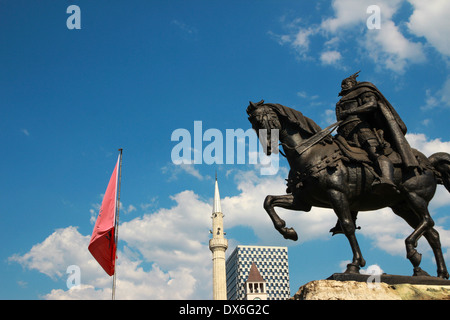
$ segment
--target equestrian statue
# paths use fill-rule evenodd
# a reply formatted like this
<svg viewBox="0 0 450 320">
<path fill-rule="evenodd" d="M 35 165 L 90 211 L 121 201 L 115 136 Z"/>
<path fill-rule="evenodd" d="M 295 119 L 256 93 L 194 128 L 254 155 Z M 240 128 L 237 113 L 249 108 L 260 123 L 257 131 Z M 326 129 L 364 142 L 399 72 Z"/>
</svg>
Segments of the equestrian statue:
<svg viewBox="0 0 450 320">
<path fill-rule="evenodd" d="M 407 257 L 413 265 L 413 276 L 429 276 L 426 272 L 420 268 L 421 255 L 416 249 L 419 238 L 424 236 L 433 250 L 437 266 L 437 276 L 445 279 L 449 278 L 441 247 L 439 234 L 434 227 L 434 222 L 428 210 L 428 206 L 435 193 L 437 184 L 443 184 L 450 193 L 450 153 L 439 152 L 427 157 L 418 150 L 411 148 L 405 137 L 406 127 L 397 112 L 377 88 L 371 82 L 357 82 L 358 72 L 343 80 L 341 84 L 340 100 L 336 104 L 336 123 L 324 129 L 298 111 L 283 105 L 263 102 L 250 103 L 247 109 L 248 118 L 259 137 L 267 155 L 280 151 L 286 158 L 290 167 L 285 195 L 268 195 L 264 201 L 264 206 L 276 229 L 287 239 L 298 240 L 295 229 L 286 227 L 285 221 L 279 217 L 274 208 L 279 206 L 286 209 L 309 212 L 313 206 L 333 209 L 337 217 L 337 223 L 330 231 L 333 235 L 342 233 L 347 237 L 353 253 L 352 262 L 347 265 L 346 273 L 358 273 L 365 264 L 355 233 L 357 212 L 375 210 L 387 207 L 391 208 L 394 213 L 402 218 L 412 227 L 413 231 L 405 240 Z M 273 145 L 272 130 L 278 130 L 278 136 L 283 152 Z M 259 135 L 260 129 L 267 129 L 266 134 Z M 337 128 L 337 134 L 331 134 Z"/>
</svg>

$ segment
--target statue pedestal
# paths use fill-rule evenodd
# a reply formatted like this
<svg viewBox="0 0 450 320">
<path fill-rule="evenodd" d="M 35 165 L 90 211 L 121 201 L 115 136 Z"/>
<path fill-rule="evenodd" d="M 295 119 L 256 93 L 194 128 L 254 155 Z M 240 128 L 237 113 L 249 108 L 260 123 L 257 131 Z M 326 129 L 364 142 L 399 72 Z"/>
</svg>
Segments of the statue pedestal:
<svg viewBox="0 0 450 320">
<path fill-rule="evenodd" d="M 334 274 L 326 280 L 320 280 L 312 281 L 300 287 L 298 291 L 293 298 L 295 300 L 450 300 L 450 281 L 432 277 L 414 277 L 390 275 L 386 275 L 374 276 L 358 274 Z"/>
</svg>

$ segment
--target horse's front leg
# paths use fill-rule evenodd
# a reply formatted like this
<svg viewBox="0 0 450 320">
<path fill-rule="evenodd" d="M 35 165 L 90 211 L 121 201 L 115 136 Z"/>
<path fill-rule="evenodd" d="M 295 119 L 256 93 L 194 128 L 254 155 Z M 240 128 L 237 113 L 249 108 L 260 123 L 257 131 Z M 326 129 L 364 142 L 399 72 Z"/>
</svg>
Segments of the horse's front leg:
<svg viewBox="0 0 450 320">
<path fill-rule="evenodd" d="M 282 234 L 284 238 L 294 240 L 294 241 L 298 240 L 298 236 L 296 232 L 293 228 L 286 228 L 286 224 L 284 220 L 280 218 L 274 209 L 274 207 L 281 207 L 286 209 L 295 210 L 299 210 L 295 203 L 295 199 L 292 194 L 283 195 L 277 196 L 268 195 L 265 199 L 264 204 L 264 208 L 267 212 L 273 223 L 276 230 L 278 230 Z"/>
</svg>

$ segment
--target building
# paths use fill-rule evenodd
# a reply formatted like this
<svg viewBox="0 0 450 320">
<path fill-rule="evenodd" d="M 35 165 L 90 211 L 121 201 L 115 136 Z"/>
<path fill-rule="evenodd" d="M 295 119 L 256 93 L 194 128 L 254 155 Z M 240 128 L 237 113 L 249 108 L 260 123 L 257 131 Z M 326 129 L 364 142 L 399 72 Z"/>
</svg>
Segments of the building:
<svg viewBox="0 0 450 320">
<path fill-rule="evenodd" d="M 267 283 L 262 277 L 254 261 L 251 266 L 249 274 L 247 279 L 245 283 L 246 295 L 246 300 L 267 300 L 267 289 L 266 287 Z"/>
<path fill-rule="evenodd" d="M 252 264 L 255 264 L 261 276 L 265 282 L 265 291 L 267 294 L 267 300 L 284 300 L 290 298 L 289 276 L 288 255 L 287 247 L 265 246 L 258 246 L 238 245 L 230 255 L 226 262 L 226 270 L 227 294 L 228 300 L 242 300 L 246 299 L 246 281 L 248 280 Z"/>
<path fill-rule="evenodd" d="M 227 300 L 226 275 L 226 266 L 225 253 L 228 247 L 228 242 L 224 236 L 225 234 L 223 226 L 223 218 L 224 216 L 221 209 L 219 189 L 218 187 L 217 176 L 216 176 L 213 208 L 212 213 L 212 230 L 210 230 L 212 237 L 209 242 L 209 247 L 212 253 L 213 269 L 213 300 Z"/>
</svg>

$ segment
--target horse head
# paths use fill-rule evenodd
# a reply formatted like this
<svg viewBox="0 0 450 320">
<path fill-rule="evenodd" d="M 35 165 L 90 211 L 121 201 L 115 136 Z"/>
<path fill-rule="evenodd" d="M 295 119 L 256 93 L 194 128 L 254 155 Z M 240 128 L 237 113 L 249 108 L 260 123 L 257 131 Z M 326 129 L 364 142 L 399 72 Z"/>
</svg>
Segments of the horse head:
<svg viewBox="0 0 450 320">
<path fill-rule="evenodd" d="M 276 136 L 272 134 L 272 129 L 281 130 L 281 124 L 279 120 L 278 115 L 270 106 L 264 104 L 264 100 L 259 101 L 261 102 L 254 103 L 250 101 L 249 105 L 247 109 L 248 119 L 252 125 L 252 127 L 255 131 L 262 145 L 267 147 L 263 149 L 267 156 L 270 156 L 272 152 L 278 153 L 278 145 L 274 148 L 272 148 L 272 143 L 278 143 L 278 131 Z M 277 141 L 272 141 L 272 138 L 277 139 Z"/>
</svg>

